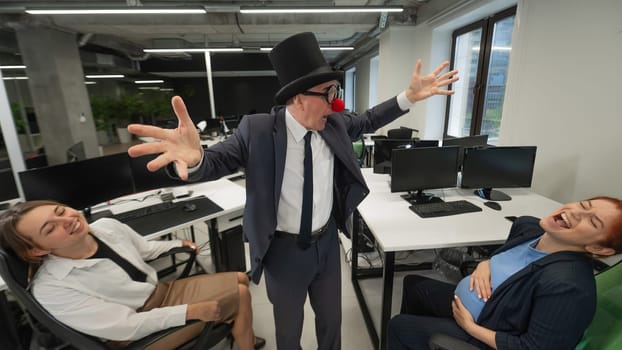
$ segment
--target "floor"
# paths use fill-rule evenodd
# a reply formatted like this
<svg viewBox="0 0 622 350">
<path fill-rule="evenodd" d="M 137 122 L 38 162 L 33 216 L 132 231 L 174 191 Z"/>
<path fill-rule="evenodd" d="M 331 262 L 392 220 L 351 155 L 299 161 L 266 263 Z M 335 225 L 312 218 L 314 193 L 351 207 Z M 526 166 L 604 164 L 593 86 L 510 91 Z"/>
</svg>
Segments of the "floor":
<svg viewBox="0 0 622 350">
<path fill-rule="evenodd" d="M 342 350 L 369 350 L 373 349 L 353 287 L 350 278 L 350 265 L 345 258 L 349 258 L 350 240 L 341 235 L 342 241 L 341 260 L 342 282 Z M 254 328 L 256 334 L 266 339 L 267 343 L 265 350 L 275 349 L 274 323 L 271 304 L 268 300 L 263 278 L 258 285 L 251 284 L 251 292 L 253 300 Z M 382 293 L 381 278 L 360 281 L 362 288 L 377 326 L 379 317 Z M 315 336 L 314 315 L 308 301 L 305 307 L 305 319 L 301 343 L 302 349 L 318 349 Z M 208 271 L 212 270 L 211 257 L 209 253 L 209 244 L 204 240 L 207 235 L 207 227 L 195 227 L 196 239 L 199 244 L 203 248 L 198 258 L 200 264 Z M 434 256 L 433 251 L 426 251 L 419 253 L 408 252 L 397 254 L 396 261 L 430 261 Z M 401 297 L 402 281 L 403 277 L 408 272 L 398 272 L 395 277 L 394 286 L 392 314 L 398 313 Z M 367 258 L 359 258 L 360 267 L 370 265 L 379 266 L 381 262 L 376 252 L 368 254 Z M 422 271 L 417 273 L 444 278 L 435 271 Z M 223 342 L 217 346 L 216 350 L 228 349 L 228 345 Z M 247 253 L 247 267 L 249 265 Z M 184 238 L 183 232 L 180 237 Z"/>
<path fill-rule="evenodd" d="M 342 306 L 342 350 L 374 350 L 352 285 L 349 261 L 350 257 L 350 240 L 341 235 Z M 253 300 L 254 328 L 256 334 L 266 339 L 266 350 L 276 349 L 274 331 L 274 321 L 272 313 L 272 306 L 267 297 L 263 277 L 258 285 L 251 283 L 251 292 Z M 378 327 L 382 295 L 382 279 L 365 279 L 360 282 L 364 294 L 377 329 Z M 308 300 L 305 306 L 305 318 L 301 343 L 302 349 L 317 349 L 317 344 L 315 336 L 314 315 Z M 213 272 L 207 237 L 207 226 L 200 225 L 195 227 L 196 239 L 202 249 L 198 259 L 201 266 L 209 272 Z M 409 273 L 419 273 L 437 278 L 444 279 L 443 275 L 433 270 L 412 272 L 396 272 L 394 280 L 392 314 L 397 314 L 400 306 L 402 283 L 403 277 Z M 414 263 L 424 261 L 431 261 L 434 257 L 434 253 L 430 251 L 422 252 L 404 252 L 396 255 L 396 263 Z M 359 266 L 382 266 L 381 259 L 375 251 L 359 258 Z M 138 141 L 134 141 L 130 144 L 117 144 L 107 146 L 102 150 L 104 154 L 123 152 Z M 229 349 L 228 344 L 223 342 L 213 349 L 218 350 Z M 189 238 L 189 234 L 183 231 L 178 233 L 183 239 Z M 247 245 L 247 268 L 250 265 Z"/>
</svg>

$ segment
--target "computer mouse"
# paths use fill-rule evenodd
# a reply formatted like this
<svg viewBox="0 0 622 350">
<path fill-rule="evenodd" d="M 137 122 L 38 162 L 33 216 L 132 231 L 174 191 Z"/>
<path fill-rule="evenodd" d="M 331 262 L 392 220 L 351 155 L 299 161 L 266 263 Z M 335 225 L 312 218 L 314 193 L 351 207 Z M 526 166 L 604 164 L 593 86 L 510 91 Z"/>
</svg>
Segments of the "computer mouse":
<svg viewBox="0 0 622 350">
<path fill-rule="evenodd" d="M 492 209 L 497 210 L 501 210 L 501 205 L 497 202 L 492 201 L 488 201 L 484 203 L 484 205 Z"/>
<path fill-rule="evenodd" d="M 195 204 L 191 203 L 185 203 L 182 207 L 183 211 L 188 212 L 192 212 L 196 210 L 197 208 L 197 206 Z"/>
</svg>

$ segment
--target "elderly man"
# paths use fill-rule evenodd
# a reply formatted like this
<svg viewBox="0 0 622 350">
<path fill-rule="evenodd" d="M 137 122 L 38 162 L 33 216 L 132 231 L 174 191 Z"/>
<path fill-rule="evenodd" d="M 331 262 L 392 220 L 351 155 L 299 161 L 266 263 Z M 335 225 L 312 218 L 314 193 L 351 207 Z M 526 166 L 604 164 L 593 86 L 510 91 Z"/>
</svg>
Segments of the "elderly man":
<svg viewBox="0 0 622 350">
<path fill-rule="evenodd" d="M 369 192 L 361 173 L 350 142 L 364 133 L 371 133 L 406 113 L 414 103 L 434 95 L 450 95 L 452 91 L 440 89 L 458 80 L 456 71 L 440 74 L 450 63 L 444 62 L 429 75 L 421 76 L 421 61 L 417 61 L 410 83 L 405 91 L 359 115 L 341 112 L 344 102 L 338 99 L 343 72 L 332 69 L 324 59 L 313 33 L 300 33 L 287 38 L 272 49 L 270 59 L 282 86 L 275 96 L 277 104 L 269 114 L 256 114 L 245 117 L 232 137 L 204 151 L 201 147 L 197 133 L 181 98 L 173 97 L 172 104 L 180 123 L 177 129 L 167 130 L 145 125 L 131 125 L 127 128 L 133 134 L 158 138 L 161 142 L 137 145 L 128 150 L 131 157 L 160 153 L 148 166 L 152 171 L 168 165 L 183 179 L 194 181 L 215 180 L 244 166 L 246 173 L 246 204 L 244 216 L 244 234 L 250 245 L 252 280 L 257 283 L 265 270 L 267 294 L 273 306 L 278 349 L 300 349 L 304 305 L 308 294 L 315 316 L 319 349 L 341 349 L 341 286 L 338 237 L 337 230 L 345 231 L 345 221 Z"/>
</svg>

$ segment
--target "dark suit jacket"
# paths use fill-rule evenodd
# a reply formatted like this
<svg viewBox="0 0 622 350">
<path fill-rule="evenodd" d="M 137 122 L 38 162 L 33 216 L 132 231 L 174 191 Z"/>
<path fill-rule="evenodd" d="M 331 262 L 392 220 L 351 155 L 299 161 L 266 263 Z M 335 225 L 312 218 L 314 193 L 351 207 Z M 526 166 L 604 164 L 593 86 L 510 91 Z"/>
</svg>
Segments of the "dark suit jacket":
<svg viewBox="0 0 622 350">
<path fill-rule="evenodd" d="M 201 169 L 189 175 L 189 181 L 214 180 L 236 171 L 241 167 L 245 168 L 246 176 L 246 205 L 244 213 L 244 234 L 250 245 L 251 265 L 251 277 L 257 284 L 263 271 L 263 259 L 269 247 L 277 225 L 277 213 L 283 178 L 287 143 L 287 130 L 285 122 L 285 106 L 277 106 L 268 114 L 249 115 L 243 118 L 234 134 L 226 140 L 206 150 Z M 353 150 L 351 142 L 363 133 L 371 133 L 407 112 L 400 109 L 395 97 L 357 116 L 349 113 L 334 113 L 328 117 L 325 129 L 319 133 L 335 154 L 334 195 L 333 216 L 336 220 L 338 228 L 345 232 L 345 221 L 369 192 L 363 178 Z"/>
<path fill-rule="evenodd" d="M 573 349 L 592 319 L 595 312 L 596 302 L 596 293 L 591 260 L 585 253 L 563 251 L 548 255 L 532 263 L 514 274 L 495 289 L 491 297 L 486 303 L 477 321 L 480 325 L 496 331 L 496 343 L 498 349 Z M 525 216 L 516 220 L 512 226 L 508 241 L 492 254 L 494 255 L 541 236 L 544 232 L 540 226 L 538 218 Z M 489 348 L 480 342 L 481 348 Z"/>
</svg>

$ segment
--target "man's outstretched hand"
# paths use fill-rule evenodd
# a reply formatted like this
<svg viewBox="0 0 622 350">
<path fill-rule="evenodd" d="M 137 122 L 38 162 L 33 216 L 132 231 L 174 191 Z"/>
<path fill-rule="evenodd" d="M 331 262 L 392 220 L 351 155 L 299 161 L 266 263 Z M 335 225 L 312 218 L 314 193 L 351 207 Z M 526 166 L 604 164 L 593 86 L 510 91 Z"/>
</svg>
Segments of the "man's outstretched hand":
<svg viewBox="0 0 622 350">
<path fill-rule="evenodd" d="M 406 96 L 411 103 L 414 103 L 434 95 L 450 95 L 455 92 L 452 90 L 441 89 L 455 82 L 459 79 L 457 75 L 458 71 L 454 70 L 441 74 L 442 71 L 449 66 L 449 62 L 445 61 L 438 66 L 430 73 L 423 76 L 421 74 L 422 62 L 420 58 L 416 63 L 409 86 L 406 90 Z"/>
<path fill-rule="evenodd" d="M 183 180 L 187 180 L 188 176 L 188 168 L 195 166 L 200 162 L 203 151 L 200 143 L 200 139 L 195 126 L 189 115 L 182 98 L 178 96 L 174 96 L 171 101 L 175 113 L 178 119 L 178 127 L 175 129 L 165 129 L 149 125 L 137 124 L 131 124 L 127 127 L 129 132 L 138 136 L 155 138 L 160 142 L 149 142 L 133 146 L 128 149 L 128 154 L 132 157 L 137 157 L 150 154 L 158 154 L 160 155 L 146 165 L 150 171 L 156 171 L 161 168 L 172 162 L 175 164 L 178 175 Z"/>
</svg>

